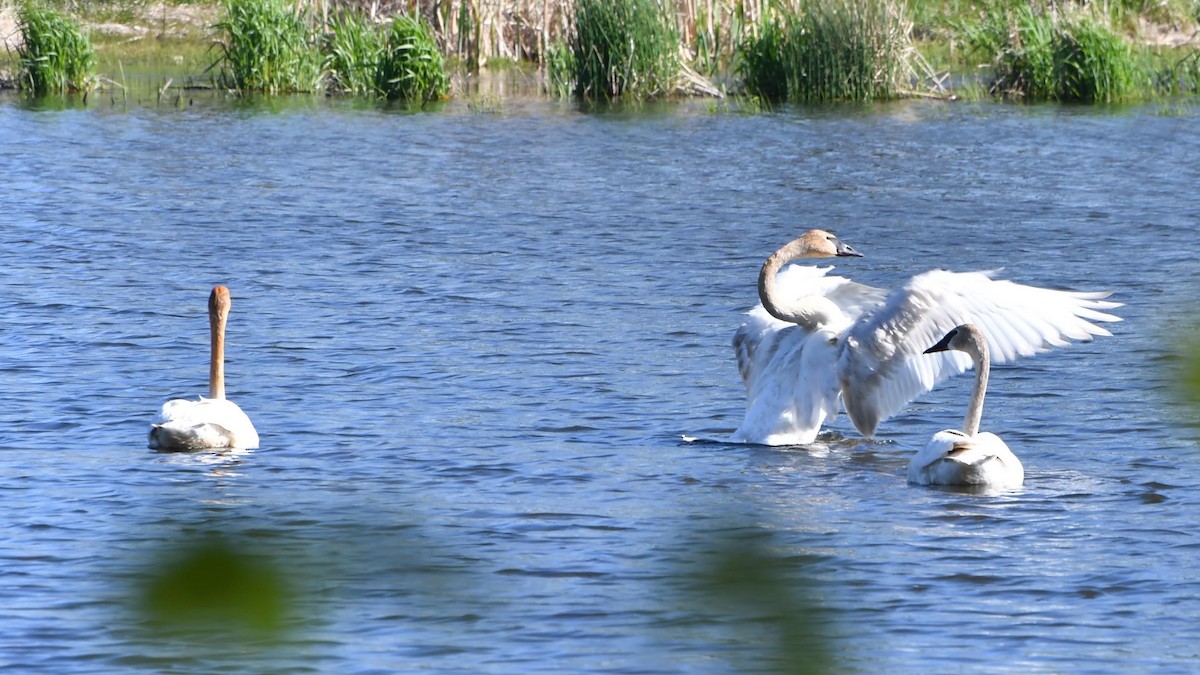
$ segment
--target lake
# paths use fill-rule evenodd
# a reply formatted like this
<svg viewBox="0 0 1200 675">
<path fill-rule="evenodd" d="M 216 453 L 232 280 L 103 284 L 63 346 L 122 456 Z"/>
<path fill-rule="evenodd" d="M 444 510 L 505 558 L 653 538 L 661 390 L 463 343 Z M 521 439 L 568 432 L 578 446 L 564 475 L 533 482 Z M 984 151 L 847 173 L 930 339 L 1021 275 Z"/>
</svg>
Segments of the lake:
<svg viewBox="0 0 1200 675">
<path fill-rule="evenodd" d="M 1178 397 L 1179 348 L 1200 324 L 1200 118 L 1158 105 L 1114 109 L 920 101 L 744 114 L 702 101 L 585 112 L 568 103 L 518 97 L 418 114 L 333 100 L 191 101 L 178 106 L 50 105 L 0 97 L 0 372 L 0 513 L 0 666 L 13 672 L 660 673 L 791 672 L 1194 672 L 1200 665 L 1200 414 Z M 1115 334 L 994 368 L 982 426 L 1004 438 L 1026 465 L 1022 490 L 984 494 L 907 485 L 904 467 L 934 431 L 960 424 L 972 378 L 963 375 L 915 401 L 867 441 L 841 415 L 813 447 L 771 448 L 728 443 L 746 403 L 729 340 L 756 298 L 757 268 L 775 247 L 813 226 L 832 230 L 867 256 L 837 262 L 839 274 L 887 288 L 924 269 L 1003 269 L 1003 277 L 1038 286 L 1116 292 Z M 226 370 L 228 393 L 254 420 L 263 444 L 252 452 L 169 454 L 147 450 L 148 425 L 165 399 L 207 394 L 207 294 L 219 282 L 233 293 Z M 196 624 L 146 610 L 160 581 L 185 560 L 201 560 L 237 598 L 266 593 L 265 624 L 228 617 Z"/>
</svg>

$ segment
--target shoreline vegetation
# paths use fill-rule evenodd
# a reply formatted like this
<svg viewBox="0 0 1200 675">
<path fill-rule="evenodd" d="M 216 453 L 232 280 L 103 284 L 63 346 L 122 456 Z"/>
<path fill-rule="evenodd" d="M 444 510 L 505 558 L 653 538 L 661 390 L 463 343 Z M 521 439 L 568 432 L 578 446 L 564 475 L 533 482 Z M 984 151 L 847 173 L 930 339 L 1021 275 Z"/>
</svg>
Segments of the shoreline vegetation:
<svg viewBox="0 0 1200 675">
<path fill-rule="evenodd" d="M 156 85 L 160 97 L 189 87 L 244 94 L 305 94 L 348 95 L 425 104 L 464 94 L 458 83 L 480 73 L 517 69 L 534 73 L 544 94 L 586 100 L 640 100 L 683 96 L 732 97 L 753 109 L 781 103 L 887 100 L 912 96 L 1087 103 L 1136 102 L 1200 94 L 1200 0 L 1015 1 L 1011 0 L 506 0 L 221 0 L 201 3 L 167 0 L 0 0 L 0 86 L 35 95 L 125 91 L 127 73 L 166 63 L 175 74 Z"/>
</svg>

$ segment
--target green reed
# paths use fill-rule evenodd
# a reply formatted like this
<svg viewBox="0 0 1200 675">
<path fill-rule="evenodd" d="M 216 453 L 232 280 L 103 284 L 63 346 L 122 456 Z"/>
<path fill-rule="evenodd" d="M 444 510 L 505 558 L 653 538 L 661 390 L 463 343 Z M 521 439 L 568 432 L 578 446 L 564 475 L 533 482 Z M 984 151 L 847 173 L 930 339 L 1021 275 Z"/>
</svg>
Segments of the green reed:
<svg viewBox="0 0 1200 675">
<path fill-rule="evenodd" d="M 801 102 L 895 98 L 907 85 L 905 77 L 911 70 L 906 61 L 912 50 L 911 23 L 906 19 L 902 5 L 892 0 L 811 0 L 802 4 L 796 12 L 783 11 L 760 24 L 758 34 L 744 39 L 738 48 L 738 69 L 749 93 L 771 101 L 791 100 Z"/>
<path fill-rule="evenodd" d="M 799 66 L 793 97 L 802 100 L 866 100 L 894 98 L 901 87 L 904 53 L 911 48 L 910 25 L 904 17 L 902 5 L 890 0 L 819 0 L 807 4 L 796 25 L 799 32 L 791 42 L 794 62 Z"/>
<path fill-rule="evenodd" d="M 1036 101 L 1048 100 L 1091 103 L 1121 101 L 1135 96 L 1135 84 L 1142 76 L 1132 48 L 1107 22 L 1090 13 L 1054 14 L 1029 4 L 994 8 L 980 20 L 962 25 L 962 33 L 971 49 L 987 58 L 992 63 L 992 76 L 989 88 L 993 95 Z"/>
<path fill-rule="evenodd" d="M 421 19 L 403 15 L 396 15 L 388 27 L 375 74 L 375 87 L 377 92 L 388 98 L 397 98 L 426 102 L 444 97 L 450 88 L 442 54 L 438 47 L 432 28 Z"/>
<path fill-rule="evenodd" d="M 1064 101 L 1109 103 L 1127 99 L 1133 92 L 1136 67 L 1132 50 L 1126 40 L 1090 15 L 1083 15 L 1067 24 L 1066 29 L 1058 32 L 1054 44 L 1054 58 L 1058 99 Z"/>
<path fill-rule="evenodd" d="M 22 37 L 22 46 L 18 49 L 19 83 L 21 87 L 36 93 L 64 93 L 72 91 L 87 91 L 95 84 L 95 56 L 91 42 L 77 24 L 55 10 L 29 3 L 18 9 L 17 24 Z"/>
<path fill-rule="evenodd" d="M 574 63 L 575 93 L 581 97 L 622 97 L 645 98 L 670 92 L 680 71 L 679 53 L 680 43 L 673 16 L 668 3 L 659 4 L 656 0 L 577 0 L 575 8 L 575 33 L 571 41 Z"/>
<path fill-rule="evenodd" d="M 1181 58 L 1176 51 L 1169 50 L 1164 52 L 1148 51 L 1143 55 L 1144 71 L 1149 73 L 1155 91 L 1167 96 L 1194 95 L 1200 92 L 1200 50 L 1188 50 Z"/>
<path fill-rule="evenodd" d="M 323 47 L 323 69 L 327 90 L 360 95 L 376 95 L 376 72 L 383 48 L 383 37 L 376 25 L 360 12 L 340 11 L 330 17 Z"/>
<path fill-rule="evenodd" d="M 576 69 L 573 52 L 570 46 L 564 42 L 553 42 L 547 46 L 544 57 L 545 65 L 545 86 L 548 92 L 562 98 L 568 97 L 575 88 L 574 77 Z"/>
<path fill-rule="evenodd" d="M 1029 5 L 1020 5 L 1012 8 L 994 8 L 977 23 L 964 26 L 963 33 L 969 48 L 991 61 L 993 73 L 989 89 L 995 95 L 1041 100 L 1052 99 L 1055 90 L 1053 52 L 1054 29 L 1053 18 Z"/>
<path fill-rule="evenodd" d="M 789 61 L 789 31 L 782 18 L 769 18 L 760 25 L 758 34 L 744 39 L 739 46 L 736 62 L 736 70 L 747 92 L 761 100 L 769 102 L 781 102 L 788 99 L 789 81 L 792 77 Z"/>
<path fill-rule="evenodd" d="M 320 60 L 305 13 L 291 9 L 283 0 L 222 0 L 223 17 L 215 26 L 225 37 L 220 43 L 221 55 L 213 66 L 218 68 L 217 83 L 221 86 L 245 92 L 282 93 L 311 92 L 318 90 L 320 75 Z"/>
</svg>

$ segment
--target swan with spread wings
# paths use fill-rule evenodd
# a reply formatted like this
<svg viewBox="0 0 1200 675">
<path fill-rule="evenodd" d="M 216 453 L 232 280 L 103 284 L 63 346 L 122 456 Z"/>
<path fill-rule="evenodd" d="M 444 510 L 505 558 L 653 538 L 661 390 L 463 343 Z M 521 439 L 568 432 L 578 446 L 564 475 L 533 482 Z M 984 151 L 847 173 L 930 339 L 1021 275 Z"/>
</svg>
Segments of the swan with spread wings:
<svg viewBox="0 0 1200 675">
<path fill-rule="evenodd" d="M 858 432 L 871 438 L 880 424 L 918 396 L 971 367 L 971 357 L 955 350 L 922 357 L 924 350 L 959 324 L 974 323 L 985 332 L 993 363 L 1005 363 L 1078 340 L 1111 334 L 1097 323 L 1121 320 L 1107 311 L 1121 304 L 1105 300 L 1111 292 L 1081 292 L 1045 289 L 996 278 L 997 271 L 959 272 L 935 270 L 919 274 L 891 292 L 827 274 L 833 267 L 783 266 L 802 258 L 861 257 L 860 253 L 827 231 L 813 229 L 775 251 L 761 267 L 758 283 L 760 305 L 751 310 L 733 338 L 733 346 L 747 394 L 746 415 L 734 435 L 735 441 L 771 445 L 793 445 L 813 443 L 823 425 L 837 416 L 841 403 Z"/>
</svg>

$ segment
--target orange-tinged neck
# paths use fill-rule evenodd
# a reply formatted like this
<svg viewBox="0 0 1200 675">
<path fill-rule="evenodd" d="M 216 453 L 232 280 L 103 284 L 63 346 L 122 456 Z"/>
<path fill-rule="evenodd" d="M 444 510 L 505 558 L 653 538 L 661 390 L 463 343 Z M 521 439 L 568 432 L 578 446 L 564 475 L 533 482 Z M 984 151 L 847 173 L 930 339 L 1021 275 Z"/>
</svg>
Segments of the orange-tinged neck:
<svg viewBox="0 0 1200 675">
<path fill-rule="evenodd" d="M 209 302 L 210 338 L 211 342 L 210 365 L 210 390 L 209 397 L 213 399 L 225 399 L 224 368 L 224 347 L 227 318 L 231 303 L 228 289 L 222 286 L 216 286 L 210 295 Z"/>
</svg>

